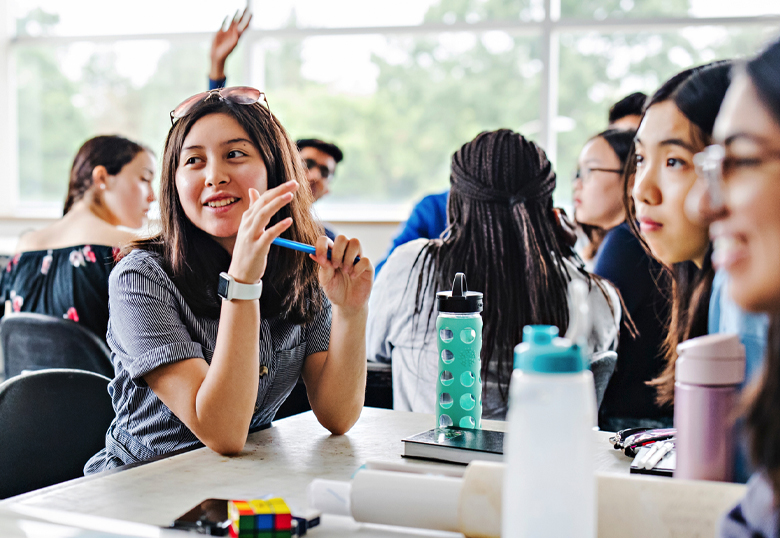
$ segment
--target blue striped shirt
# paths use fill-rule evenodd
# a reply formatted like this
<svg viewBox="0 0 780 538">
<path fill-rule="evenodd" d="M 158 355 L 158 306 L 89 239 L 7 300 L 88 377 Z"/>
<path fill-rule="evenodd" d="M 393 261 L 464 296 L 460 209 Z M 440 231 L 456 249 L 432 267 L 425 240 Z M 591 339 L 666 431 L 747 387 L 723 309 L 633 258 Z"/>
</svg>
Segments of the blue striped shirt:
<svg viewBox="0 0 780 538">
<path fill-rule="evenodd" d="M 119 262 L 109 277 L 109 322 L 107 340 L 112 352 L 116 373 L 109 389 L 116 415 L 106 435 L 106 447 L 88 461 L 83 471 L 88 474 L 144 460 L 199 444 L 199 440 L 148 387 L 143 376 L 157 368 L 184 359 L 201 358 L 210 364 L 216 343 L 219 320 L 196 316 L 162 267 L 157 255 L 136 249 Z M 325 298 L 325 306 L 309 325 L 295 325 L 280 318 L 262 319 L 259 330 L 260 349 L 259 387 L 250 429 L 255 430 L 268 425 L 295 385 L 307 356 L 328 349 L 331 323 L 331 305 Z"/>
</svg>

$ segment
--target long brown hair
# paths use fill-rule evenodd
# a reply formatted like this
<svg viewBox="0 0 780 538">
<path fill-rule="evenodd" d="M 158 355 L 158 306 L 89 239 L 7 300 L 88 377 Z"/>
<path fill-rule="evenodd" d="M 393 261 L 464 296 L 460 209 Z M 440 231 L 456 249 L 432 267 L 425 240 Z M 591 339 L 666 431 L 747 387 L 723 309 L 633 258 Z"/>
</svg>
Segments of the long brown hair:
<svg viewBox="0 0 780 538">
<path fill-rule="evenodd" d="M 613 310 L 619 305 L 612 305 L 600 278 L 588 273 L 565 238 L 552 204 L 552 195 L 556 182 L 555 172 L 542 149 L 518 133 L 504 129 L 482 133 L 455 153 L 452 158 L 448 212 L 449 226 L 443 238 L 429 241 L 413 263 L 421 267 L 417 283 L 415 315 L 420 317 L 425 297 L 431 292 L 450 289 L 455 273 L 466 273 L 469 288 L 483 292 L 485 309 L 483 315 L 482 378 L 487 380 L 489 367 L 495 362 L 500 395 L 506 402 L 508 385 L 513 368 L 513 347 L 522 341 L 523 326 L 531 324 L 556 325 L 562 335 L 569 324 L 568 285 L 570 278 L 564 259 L 571 261 L 590 284 L 598 286 Z M 432 305 L 426 317 L 430 320 L 434 309 Z"/>
<path fill-rule="evenodd" d="M 649 383 L 657 389 L 657 402 L 662 405 L 673 405 L 675 370 L 678 343 L 708 333 L 709 305 L 714 271 L 711 260 L 712 248 L 711 243 L 706 251 L 702 267 L 698 268 L 691 260 L 670 265 L 662 264 L 669 276 L 670 285 L 667 291 L 671 296 L 671 307 L 667 334 L 663 347 L 665 366 L 659 377 Z M 712 129 L 730 81 L 731 61 L 719 61 L 680 72 L 664 83 L 645 105 L 645 112 L 655 104 L 672 101 L 689 122 L 691 139 L 701 149 L 712 143 Z M 647 252 L 652 253 L 636 224 L 636 213 L 631 191 L 631 184 L 636 171 L 635 151 L 631 151 L 624 177 L 624 201 L 630 226 Z"/>
<path fill-rule="evenodd" d="M 288 217 L 293 217 L 293 225 L 283 233 L 283 237 L 313 245 L 323 228 L 310 216 L 313 199 L 297 149 L 279 122 L 268 109 L 260 104 L 242 105 L 211 96 L 193 107 L 189 114 L 178 120 L 169 131 L 164 150 L 160 192 L 161 232 L 148 240 L 136 242 L 130 248 L 138 248 L 154 252 L 161 256 L 164 267 L 195 314 L 215 318 L 219 316 L 221 302 L 216 292 L 219 273 L 228 269 L 230 262 L 229 253 L 207 234 L 195 226 L 185 215 L 176 186 L 175 177 L 184 140 L 197 120 L 211 114 L 225 114 L 235 119 L 246 132 L 262 157 L 267 169 L 269 190 L 289 180 L 297 180 L 300 186 L 292 201 L 277 212 L 271 220 L 269 227 Z M 303 253 L 271 246 L 260 304 L 264 318 L 281 315 L 295 324 L 310 322 L 322 306 L 322 294 L 317 277 L 317 266 Z"/>
<path fill-rule="evenodd" d="M 71 169 L 68 190 L 63 209 L 63 215 L 68 213 L 74 203 L 80 200 L 93 185 L 93 172 L 96 167 L 103 166 L 109 175 L 116 175 L 142 151 L 146 151 L 152 154 L 151 150 L 126 138 L 116 135 L 104 135 L 91 138 L 80 147 L 74 159 Z"/>
</svg>

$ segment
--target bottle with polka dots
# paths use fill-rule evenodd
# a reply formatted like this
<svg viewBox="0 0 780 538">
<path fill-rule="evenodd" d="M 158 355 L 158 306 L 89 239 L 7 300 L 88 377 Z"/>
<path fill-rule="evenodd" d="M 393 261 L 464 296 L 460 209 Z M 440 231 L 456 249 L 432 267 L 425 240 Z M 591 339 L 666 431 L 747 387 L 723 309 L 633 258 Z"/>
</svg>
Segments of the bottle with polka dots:
<svg viewBox="0 0 780 538">
<path fill-rule="evenodd" d="M 453 282 L 453 290 L 437 293 L 438 316 L 436 322 L 439 374 L 437 382 L 436 407 L 436 428 L 456 427 L 472 429 L 481 429 L 482 400 L 481 359 L 483 294 L 478 292 L 468 291 L 465 274 L 457 273 Z"/>
</svg>

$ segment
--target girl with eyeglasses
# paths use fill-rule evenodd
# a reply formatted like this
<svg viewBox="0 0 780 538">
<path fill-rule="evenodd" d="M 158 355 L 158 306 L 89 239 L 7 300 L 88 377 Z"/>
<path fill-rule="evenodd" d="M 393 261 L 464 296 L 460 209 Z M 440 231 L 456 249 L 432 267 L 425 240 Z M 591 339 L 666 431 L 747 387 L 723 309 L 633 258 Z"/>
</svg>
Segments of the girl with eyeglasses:
<svg viewBox="0 0 780 538">
<path fill-rule="evenodd" d="M 621 312 L 620 298 L 612 286 L 586 271 L 573 250 L 575 237 L 551 202 L 557 177 L 542 148 L 509 129 L 482 133 L 459 149 L 452 157 L 448 211 L 449 226 L 442 239 L 419 239 L 399 246 L 388 259 L 371 296 L 368 335 L 369 360 L 392 363 L 394 409 L 432 413 L 435 409 L 438 362 L 435 328 L 435 293 L 450 289 L 456 272 L 464 272 L 469 289 L 484 292 L 482 348 L 482 401 L 484 418 L 504 419 L 507 409 L 508 384 L 513 368 L 513 348 L 522 341 L 523 326 L 531 324 L 555 325 L 565 335 L 575 306 L 570 299 L 570 287 L 574 281 L 586 282 L 589 292 L 587 299 L 592 323 L 586 336 L 588 354 L 594 356 L 616 348 Z M 611 370 L 604 375 L 594 372 L 598 385 L 608 380 Z"/>
<path fill-rule="evenodd" d="M 618 349 L 618 363 L 607 388 L 599 413 L 599 427 L 605 430 L 614 431 L 635 427 L 669 427 L 672 423 L 673 410 L 657 405 L 655 390 L 646 383 L 657 377 L 663 367 L 661 349 L 665 334 L 664 321 L 668 315 L 668 299 L 659 288 L 663 283 L 662 267 L 644 249 L 627 222 L 623 201 L 625 197 L 623 171 L 633 149 L 635 131 L 607 130 L 593 137 L 584 145 L 579 158 L 577 176 L 574 183 L 575 220 L 604 236 L 593 272 L 614 284 L 623 298 L 626 311 L 634 325 L 625 322 L 621 327 Z"/>
<path fill-rule="evenodd" d="M 700 165 L 709 172 L 710 190 L 695 192 L 689 201 L 694 213 L 714 222 L 710 228 L 715 247 L 712 258 L 717 267 L 728 272 L 730 297 L 741 307 L 749 311 L 769 313 L 771 319 L 765 364 L 756 384 L 748 394 L 746 420 L 753 460 L 760 472 L 751 478 L 746 496 L 740 504 L 728 514 L 721 527 L 720 535 L 724 537 L 777 537 L 780 533 L 778 502 L 780 498 L 780 285 L 780 91 L 780 41 L 776 41 L 753 60 L 735 68 L 735 74 L 718 116 L 714 131 L 714 139 L 720 146 L 719 151 L 708 151 Z"/>
<path fill-rule="evenodd" d="M 136 243 L 111 274 L 109 343 L 117 372 L 110 386 L 116 417 L 106 434 L 106 446 L 86 464 L 85 474 L 151 458 L 201 443 L 222 454 L 240 453 L 250 432 L 267 427 L 302 373 L 311 405 L 320 423 L 336 435 L 349 431 L 361 412 L 366 379 L 365 324 L 374 268 L 361 253 L 360 242 L 340 236 L 331 244 L 310 214 L 312 198 L 296 148 L 269 109 L 258 102 L 262 94 L 253 88 L 228 88 L 194 96 L 175 109 L 164 152 L 160 199 L 162 232 L 149 240 Z M 279 236 L 317 246 L 312 256 L 270 245 Z"/>
</svg>

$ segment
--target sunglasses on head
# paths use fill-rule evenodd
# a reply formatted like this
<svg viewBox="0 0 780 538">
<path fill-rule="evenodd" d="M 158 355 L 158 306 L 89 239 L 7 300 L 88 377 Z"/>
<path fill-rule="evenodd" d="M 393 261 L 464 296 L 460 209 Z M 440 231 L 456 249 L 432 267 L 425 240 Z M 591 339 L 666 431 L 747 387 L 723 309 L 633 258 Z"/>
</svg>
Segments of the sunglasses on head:
<svg viewBox="0 0 780 538">
<path fill-rule="evenodd" d="M 267 109 L 270 110 L 265 94 L 259 90 L 255 88 L 244 86 L 237 87 L 221 88 L 199 93 L 188 98 L 178 105 L 174 110 L 170 112 L 170 116 L 172 125 L 179 119 L 187 115 L 196 104 L 214 97 L 223 100 L 242 105 L 250 105 L 256 103 L 262 99 Z"/>
<path fill-rule="evenodd" d="M 325 165 L 319 164 L 313 159 L 304 159 L 304 163 L 307 169 L 310 170 L 315 169 L 319 170 L 322 180 L 326 180 L 330 179 L 333 174 L 329 168 Z"/>
</svg>

